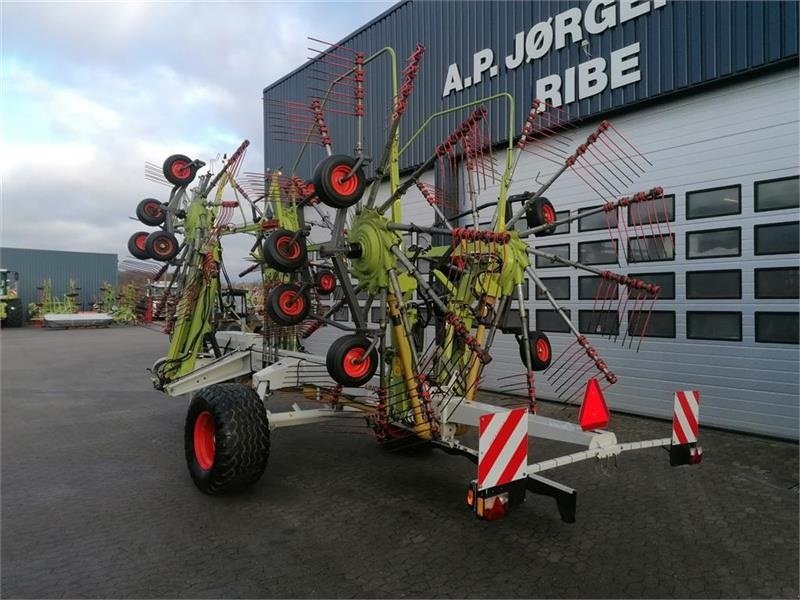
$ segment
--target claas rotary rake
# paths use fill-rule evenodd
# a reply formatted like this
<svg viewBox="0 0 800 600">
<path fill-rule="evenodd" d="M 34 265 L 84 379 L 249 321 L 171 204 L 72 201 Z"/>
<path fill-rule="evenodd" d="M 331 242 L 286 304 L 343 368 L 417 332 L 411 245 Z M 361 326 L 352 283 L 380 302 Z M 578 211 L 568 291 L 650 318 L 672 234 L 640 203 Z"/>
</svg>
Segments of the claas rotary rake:
<svg viewBox="0 0 800 600">
<path fill-rule="evenodd" d="M 216 171 L 204 171 L 189 190 L 205 163 L 178 154 L 146 169 L 147 177 L 172 186 L 168 202 L 145 199 L 136 210 L 140 220 L 160 231 L 134 234 L 129 244 L 135 267 L 167 281 L 172 302 L 163 301 L 170 349 L 151 369 L 155 387 L 169 395 L 192 394 L 185 429 L 186 458 L 193 481 L 203 491 L 215 494 L 258 481 L 266 466 L 272 428 L 363 418 L 376 439 L 387 448 L 430 447 L 465 456 L 477 464 L 477 476 L 468 486 L 468 503 L 479 518 L 500 518 L 532 492 L 554 497 L 563 520 L 574 521 L 576 491 L 541 475 L 544 471 L 581 460 L 609 458 L 629 450 L 669 445 L 672 465 L 697 463 L 703 454 L 697 443 L 698 392 L 676 392 L 672 437 L 621 444 L 606 427 L 610 416 L 602 392 L 618 379 L 586 335 L 574 325 L 538 273 L 535 264 L 548 261 L 593 274 L 596 294 L 587 329 L 636 351 L 641 346 L 660 287 L 610 270 L 598 269 L 537 248 L 537 242 L 571 220 L 601 218 L 625 261 L 670 254 L 674 244 L 661 187 L 629 192 L 650 163 L 609 121 L 603 121 L 584 139 L 575 141 L 577 129 L 565 110 L 534 99 L 519 132 L 515 132 L 514 98 L 504 92 L 432 114 L 415 126 L 403 124 L 425 50 L 419 45 L 399 70 L 394 50 L 387 47 L 372 55 L 332 45 L 315 56 L 312 101 L 267 102 L 267 129 L 274 143 L 298 143 L 298 158 L 289 172 L 239 173 L 246 141 Z M 234 233 L 253 236 L 248 272 L 261 271 L 258 326 L 233 331 L 217 329 L 223 288 L 232 287 L 222 261 L 221 239 Z M 505 378 L 507 390 L 524 393 L 515 407 L 480 402 L 480 390 L 499 335 L 512 335 L 519 349 L 520 373 Z M 383 144 L 368 148 L 379 132 L 365 132 L 365 111 L 379 106 L 366 82 L 372 68 L 390 68 L 392 87 Z M 558 218 L 556 204 L 544 196 L 558 179 L 569 175 L 602 201 L 598 208 Z M 547 334 L 534 328 L 526 304 L 529 279 L 572 336 L 572 343 L 553 349 Z M 546 377 L 554 398 L 566 403 L 582 402 L 577 424 L 537 414 L 536 374 Z M 515 170 L 526 153 L 554 165 L 533 190 L 512 191 Z M 400 158 L 423 140 L 429 130 L 449 123 L 452 129 L 412 171 L 400 174 Z M 275 413 L 264 408 L 269 396 L 280 389 L 300 390 L 319 406 Z M 574 444 L 577 452 L 536 463 L 528 458 L 529 436 Z M 342 329 L 323 357 L 306 352 L 303 341 L 322 327 Z M 503 113 L 508 127 L 500 150 L 492 139 L 490 110 Z M 336 145 L 329 126 L 334 120 L 351 130 L 352 154 Z M 305 154 L 324 152 L 309 181 L 297 172 Z M 428 223 L 403 221 L 403 207 L 426 205 Z M 431 172 L 436 182 L 458 181 L 465 194 L 461 207 L 445 185 L 431 183 Z M 164 262 L 160 267 L 146 266 L 149 258 Z M 349 321 L 336 318 L 346 308 Z"/>
</svg>

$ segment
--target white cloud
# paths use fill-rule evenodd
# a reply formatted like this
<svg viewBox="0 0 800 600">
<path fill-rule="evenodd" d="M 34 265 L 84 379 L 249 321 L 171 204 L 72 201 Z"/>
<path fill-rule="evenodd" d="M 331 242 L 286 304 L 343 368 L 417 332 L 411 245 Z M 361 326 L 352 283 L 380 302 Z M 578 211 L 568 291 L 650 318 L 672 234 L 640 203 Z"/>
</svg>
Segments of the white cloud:
<svg viewBox="0 0 800 600">
<path fill-rule="evenodd" d="M 307 60 L 307 36 L 339 39 L 391 4 L 387 2 L 357 5 L 358 11 L 339 3 L 123 3 L 3 3 L 2 135 L 0 141 L 0 174 L 2 181 L 0 244 L 20 247 L 115 252 L 125 259 L 128 236 L 144 226 L 128 219 L 141 197 L 164 197 L 169 189 L 144 180 L 144 161 L 160 164 L 170 154 L 181 153 L 207 160 L 231 151 L 246 137 L 252 141 L 244 171 L 263 170 L 261 94 L 262 88 Z M 226 240 L 226 258 L 236 271 L 251 241 Z"/>
</svg>

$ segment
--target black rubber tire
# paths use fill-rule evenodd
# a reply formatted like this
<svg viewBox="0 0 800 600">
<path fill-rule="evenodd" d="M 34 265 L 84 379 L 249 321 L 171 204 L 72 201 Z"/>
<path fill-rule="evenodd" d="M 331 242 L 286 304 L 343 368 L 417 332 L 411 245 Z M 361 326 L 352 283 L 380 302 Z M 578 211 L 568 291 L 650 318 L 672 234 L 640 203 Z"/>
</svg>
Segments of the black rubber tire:
<svg viewBox="0 0 800 600">
<path fill-rule="evenodd" d="M 318 199 L 327 206 L 338 209 L 345 209 L 357 203 L 363 195 L 366 187 L 366 180 L 362 167 L 358 168 L 350 179 L 344 184 L 338 183 L 343 175 L 349 172 L 356 163 L 356 159 L 346 155 L 331 155 L 320 162 L 315 170 L 313 178 L 314 189 Z"/>
<path fill-rule="evenodd" d="M 287 304 L 291 299 L 299 290 L 299 286 L 295 284 L 284 283 L 272 288 L 268 294 L 265 308 L 268 315 L 276 324 L 283 326 L 291 326 L 296 325 L 303 321 L 309 314 L 311 306 L 311 301 L 307 290 L 303 290 L 300 294 L 293 302 L 300 303 L 299 307 Z"/>
<path fill-rule="evenodd" d="M 204 388 L 193 396 L 189 406 L 185 424 L 185 456 L 191 477 L 196 486 L 205 493 L 215 495 L 252 485 L 261 477 L 267 465 L 270 449 L 270 432 L 267 414 L 263 402 L 252 388 L 236 383 L 221 383 Z M 203 468 L 199 462 L 195 447 L 195 423 L 204 412 L 210 413 L 214 428 L 214 440 L 213 463 L 209 468 Z"/>
<path fill-rule="evenodd" d="M 6 300 L 6 316 L 2 323 L 4 327 L 12 328 L 21 327 L 24 321 L 24 308 L 21 299 L 17 298 Z"/>
<path fill-rule="evenodd" d="M 326 367 L 331 378 L 339 384 L 346 387 L 359 387 L 370 381 L 377 369 L 378 363 L 378 354 L 374 347 L 366 359 L 368 362 L 364 368 L 352 362 L 352 355 L 348 356 L 351 351 L 361 348 L 362 354 L 370 345 L 370 341 L 364 336 L 353 334 L 337 338 L 329 348 L 326 355 Z M 352 371 L 348 372 L 347 361 L 351 364 L 350 368 L 355 368 L 358 373 Z"/>
<path fill-rule="evenodd" d="M 319 269 L 314 276 L 314 281 L 317 292 L 321 295 L 329 295 L 334 292 L 337 286 L 337 281 L 335 273 L 328 269 Z"/>
<path fill-rule="evenodd" d="M 277 229 L 267 236 L 262 247 L 264 259 L 268 266 L 282 273 L 288 273 L 296 271 L 307 264 L 307 251 L 305 237 L 301 235 L 294 239 L 296 232 L 284 229 Z"/>
<path fill-rule="evenodd" d="M 150 235 L 150 232 L 138 231 L 131 236 L 128 241 L 128 250 L 131 255 L 140 260 L 147 260 L 151 256 L 147 253 L 146 244 L 147 237 Z M 141 237 L 141 246 L 136 240 Z"/>
<path fill-rule="evenodd" d="M 173 259 L 178 253 L 180 246 L 176 237 L 171 233 L 162 230 L 150 233 L 147 238 L 145 246 L 148 256 L 156 261 L 167 262 Z"/>
<path fill-rule="evenodd" d="M 526 211 L 526 219 L 527 223 L 530 228 L 536 227 L 553 222 L 557 219 L 555 209 L 551 202 L 546 197 L 539 197 L 534 200 L 533 206 Z M 536 233 L 541 236 L 552 235 L 555 231 L 555 226 Z"/>
<path fill-rule="evenodd" d="M 548 368 L 552 360 L 552 347 L 548 337 L 543 332 L 535 331 L 530 331 L 528 335 L 529 340 L 533 371 L 542 371 Z M 518 336 L 518 344 L 521 361 L 525 365 L 524 337 Z M 546 353 L 542 351 L 541 344 L 546 344 L 547 349 Z M 539 350 L 537 353 L 537 346 Z"/>
<path fill-rule="evenodd" d="M 152 198 L 146 198 L 137 205 L 136 212 L 137 218 L 144 224 L 150 226 L 160 226 L 165 220 L 166 216 L 166 212 L 162 203 L 156 199 Z"/>
<path fill-rule="evenodd" d="M 164 162 L 162 170 L 166 180 L 174 185 L 185 186 L 189 184 L 194 180 L 197 170 L 192 160 L 187 156 L 180 154 L 170 155 Z M 180 168 L 180 165 L 185 165 L 185 168 Z"/>
</svg>

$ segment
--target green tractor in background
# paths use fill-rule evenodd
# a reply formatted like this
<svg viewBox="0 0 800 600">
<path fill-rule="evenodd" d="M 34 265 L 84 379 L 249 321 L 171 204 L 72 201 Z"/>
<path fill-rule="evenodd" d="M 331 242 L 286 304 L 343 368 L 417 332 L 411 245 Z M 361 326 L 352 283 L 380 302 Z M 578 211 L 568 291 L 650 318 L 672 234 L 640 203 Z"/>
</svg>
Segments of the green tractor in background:
<svg viewBox="0 0 800 600">
<path fill-rule="evenodd" d="M 0 269 L 0 321 L 3 327 L 18 327 L 22 326 L 24 318 L 24 314 L 22 302 L 17 293 L 17 288 L 19 276 L 18 272 L 5 269 Z"/>
</svg>

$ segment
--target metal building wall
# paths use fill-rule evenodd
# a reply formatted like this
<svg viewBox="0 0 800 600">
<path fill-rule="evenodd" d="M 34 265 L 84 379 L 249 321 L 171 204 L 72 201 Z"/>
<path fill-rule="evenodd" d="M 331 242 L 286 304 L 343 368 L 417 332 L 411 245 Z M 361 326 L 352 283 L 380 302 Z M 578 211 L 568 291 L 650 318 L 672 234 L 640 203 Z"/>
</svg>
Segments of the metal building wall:
<svg viewBox="0 0 800 600">
<path fill-rule="evenodd" d="M 633 41 L 640 41 L 641 82 L 569 106 L 585 137 L 601 117 L 613 111 L 612 120 L 655 161 L 640 188 L 662 185 L 676 197 L 676 260 L 620 267 L 622 272 L 675 272 L 676 299 L 663 301 L 661 309 L 675 312 L 676 331 L 673 339 L 648 339 L 638 354 L 595 340 L 599 349 L 620 377 L 620 383 L 609 389 L 607 398 L 614 409 L 668 418 L 674 389 L 699 389 L 703 395 L 703 422 L 709 425 L 797 439 L 800 352 L 797 345 L 755 342 L 755 316 L 758 311 L 797 311 L 797 300 L 758 300 L 754 292 L 755 268 L 797 265 L 798 255 L 755 256 L 753 230 L 760 223 L 797 221 L 796 209 L 759 213 L 753 207 L 754 181 L 798 175 L 797 4 L 793 2 L 670 2 L 648 15 L 590 39 L 592 56 L 602 56 Z M 508 89 L 517 103 L 517 131 L 538 77 L 563 71 L 585 59 L 575 44 L 521 67 L 442 100 L 442 88 L 448 64 L 457 61 L 464 71 L 474 52 L 489 46 L 501 60 L 509 51 L 514 34 L 573 6 L 586 6 L 577 2 L 408 2 L 398 5 L 348 38 L 346 44 L 370 53 L 385 45 L 394 45 L 402 59 L 419 41 L 428 47 L 403 131 L 404 138 L 427 116 L 447 106 Z M 686 192 L 730 184 L 741 185 L 742 212 L 734 216 L 686 221 L 685 212 Z M 741 257 L 686 261 L 686 231 L 741 226 Z M 687 270 L 741 269 L 741 299 L 723 300 L 688 300 L 685 285 Z M 742 314 L 742 341 L 688 340 L 686 311 L 731 310 Z M 495 358 L 487 371 L 486 388 L 500 388 L 503 377 L 519 371 L 519 353 L 513 340 L 501 335 L 493 350 Z M 599 204 L 579 185 L 564 179 L 550 191 L 558 210 L 574 210 Z M 265 98 L 308 99 L 308 64 L 265 90 Z M 441 122 L 402 159 L 403 167 L 420 163 L 454 124 Z M 270 121 L 265 119 L 266 167 L 291 166 L 297 146 L 270 143 Z M 517 172 L 512 193 L 530 187 L 539 170 L 543 177 L 553 169 L 526 156 Z M 575 223 L 569 235 L 539 241 L 540 245 L 568 243 L 575 258 L 580 242 L 604 238 L 603 231 L 578 232 Z M 430 209 L 412 193 L 403 199 L 404 221 L 431 222 Z M 542 270 L 541 276 L 570 276 L 571 300 L 564 304 L 574 312 L 591 307 L 591 301 L 577 301 L 577 273 L 557 268 Z M 307 340 L 308 351 L 322 354 L 340 332 L 328 326 Z M 374 102 L 387 104 L 388 75 L 377 70 L 368 74 Z M 329 120 L 336 152 L 350 153 L 353 143 L 335 115 Z M 366 127 L 379 139 L 384 134 L 386 110 L 372 109 Z M 309 176 L 323 152 L 319 147 L 301 163 L 299 174 Z M 537 392 L 546 398 L 553 395 L 543 377 L 538 377 Z M 552 333 L 556 354 L 568 338 Z M 500 141 L 500 120 L 491 124 L 495 142 Z M 531 295 L 530 309 L 547 308 Z"/>
<path fill-rule="evenodd" d="M 551 74 L 560 74 L 588 58 L 578 43 L 569 43 L 560 50 L 553 49 L 544 56 L 510 71 L 503 66 L 505 56 L 513 52 L 514 35 L 575 6 L 585 8 L 588 3 L 569 0 L 530 2 L 483 1 L 475 2 L 410 0 L 397 5 L 340 43 L 370 54 L 387 45 L 396 49 L 401 64 L 419 42 L 427 48 L 400 134 L 406 139 L 424 118 L 440 110 L 500 92 L 511 92 L 516 102 L 515 131 L 519 131 L 538 79 Z M 781 61 L 798 59 L 798 3 L 791 1 L 717 1 L 693 2 L 671 1 L 633 20 L 588 37 L 590 56 L 609 58 L 611 51 L 639 41 L 641 81 L 611 91 L 610 86 L 599 95 L 569 104 L 570 115 L 577 120 L 684 91 L 728 77 L 741 75 Z M 378 155 L 382 146 L 389 103 L 390 78 L 384 59 L 367 68 L 367 126 L 368 150 Z M 470 71 L 474 52 L 486 48 L 493 49 L 499 75 L 442 99 L 442 93 L 448 65 L 458 63 L 464 77 Z M 312 61 L 263 90 L 265 100 L 291 100 L 307 103 L 320 83 Z M 400 160 L 403 169 L 421 162 L 463 116 L 437 120 Z M 297 155 L 298 145 L 274 141 L 270 116 L 265 114 L 265 167 L 289 169 Z M 330 113 L 327 118 L 336 151 L 350 153 L 354 144 L 353 121 Z M 319 145 L 302 160 L 297 173 L 307 178 L 323 155 Z M 494 109 L 492 129 L 496 141 L 501 141 L 506 130 L 505 111 Z"/>
<path fill-rule="evenodd" d="M 0 247 L 0 267 L 19 272 L 19 294 L 26 308 L 28 303 L 39 301 L 40 292 L 38 288 L 46 278 L 51 278 L 54 296 L 66 294 L 70 278 L 76 280 L 81 289 L 79 299 L 87 309 L 98 295 L 101 286 L 105 281 L 117 286 L 117 254 L 58 251 Z"/>
<path fill-rule="evenodd" d="M 761 224 L 796 223 L 800 215 L 795 207 L 759 212 L 755 206 L 755 182 L 800 175 L 800 157 L 798 69 L 789 69 L 612 118 L 612 123 L 633 140 L 653 164 L 630 190 L 646 190 L 658 184 L 675 197 L 675 220 L 668 225 L 675 238 L 675 259 L 628 263 L 620 250 L 618 264 L 594 265 L 626 274 L 647 273 L 674 274 L 675 298 L 658 300 L 654 309 L 675 313 L 674 337 L 646 337 L 638 353 L 593 333 L 588 336 L 620 380 L 605 392 L 609 405 L 619 410 L 665 418 L 671 415 L 673 391 L 683 388 L 701 391 L 701 423 L 796 440 L 800 431 L 800 345 L 757 341 L 755 313 L 798 312 L 798 299 L 758 299 L 755 289 L 756 269 L 798 266 L 800 247 L 792 253 L 756 254 L 754 229 Z M 740 213 L 687 219 L 687 193 L 725 186 L 741 186 Z M 693 312 L 726 312 L 741 314 L 741 341 L 689 339 L 687 314 Z M 740 256 L 688 259 L 687 233 L 740 227 Z M 687 288 L 687 272 L 706 272 L 728 270 L 741 273 L 739 298 L 692 298 Z M 564 176 L 547 193 L 558 211 L 574 211 L 599 205 L 600 201 L 576 176 Z M 493 349 L 494 360 L 487 369 L 485 387 L 498 389 L 509 382 L 501 378 L 520 372 L 518 347 L 511 336 L 500 336 Z M 595 300 L 578 298 L 579 272 L 557 266 L 535 269 L 540 277 L 569 277 L 571 299 L 560 301 L 578 327 L 578 311 L 592 311 Z M 609 230 L 580 231 L 574 222 L 569 233 L 534 239 L 535 247 L 568 244 L 571 259 L 578 260 L 580 243 L 609 240 Z M 517 170 L 513 192 L 536 188 L 537 173 L 545 180 L 554 167 L 537 157 L 526 155 Z M 574 338 L 565 334 L 548 332 L 556 357 Z M 750 113 L 743 122 L 740 107 L 743 97 L 755 105 L 772 105 L 772 110 Z M 536 299 L 533 287 L 528 305 L 536 327 L 536 310 L 550 310 L 549 302 Z M 537 378 L 536 390 L 544 399 L 555 394 L 542 373 Z M 586 139 L 592 124 L 575 131 L 575 139 Z M 621 322 L 619 340 L 627 328 Z"/>
<path fill-rule="evenodd" d="M 701 391 L 701 419 L 703 424 L 797 440 L 800 423 L 800 347 L 795 344 L 756 342 L 756 312 L 798 312 L 798 299 L 758 299 L 755 292 L 755 269 L 797 266 L 800 256 L 796 253 L 756 255 L 753 229 L 758 225 L 796 222 L 800 216 L 796 208 L 757 212 L 754 205 L 754 182 L 800 175 L 800 146 L 798 142 L 800 99 L 797 83 L 800 74 L 796 67 L 615 117 L 612 122 L 643 151 L 653 164 L 632 188 L 644 190 L 659 185 L 675 197 L 675 220 L 668 225 L 675 236 L 675 259 L 628 264 L 620 251 L 620 264 L 596 265 L 623 273 L 673 273 L 675 278 L 675 298 L 659 300 L 655 309 L 675 313 L 674 338 L 646 338 L 638 352 L 591 333 L 588 337 L 620 381 L 605 392 L 611 409 L 670 419 L 673 391 L 683 388 Z M 686 313 L 690 311 L 729 311 L 741 314 L 742 339 L 738 341 L 688 339 Z M 686 220 L 686 192 L 735 185 L 741 186 L 741 213 Z M 687 259 L 686 232 L 741 227 L 741 255 L 722 258 Z M 686 287 L 687 271 L 736 270 L 741 273 L 741 297 L 728 299 L 690 299 Z M 492 350 L 493 360 L 484 373 L 484 389 L 509 392 L 510 376 L 519 375 L 522 369 L 517 343 L 511 335 L 497 335 Z M 546 193 L 559 212 L 597 206 L 600 202 L 581 181 L 567 173 Z M 578 299 L 578 277 L 587 273 L 560 266 L 535 269 L 540 277 L 569 277 L 570 299 L 560 301 L 578 327 L 578 310 L 592 310 L 595 301 Z M 569 233 L 533 239 L 534 247 L 568 244 L 571 259 L 577 259 L 580 243 L 609 240 L 608 230 L 581 231 L 574 222 Z M 554 166 L 526 153 L 517 168 L 512 193 L 536 189 L 537 174 L 546 180 Z M 431 223 L 432 210 L 414 189 L 403 200 L 403 221 Z M 308 351 L 322 355 L 342 331 L 326 326 L 304 342 Z M 775 109 L 752 114 L 743 124 L 739 107 L 743 97 L 759 105 L 771 103 Z M 554 400 L 560 396 L 542 372 L 536 378 L 537 396 Z M 548 332 L 556 357 L 574 340 L 570 335 Z M 528 307 L 536 329 L 536 310 L 550 310 L 548 302 L 535 299 L 535 289 L 530 286 Z M 584 139 L 596 122 L 574 132 L 575 139 Z M 479 202 L 488 201 L 496 195 L 496 185 L 486 191 Z M 422 180 L 433 181 L 431 171 Z"/>
</svg>

